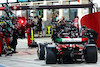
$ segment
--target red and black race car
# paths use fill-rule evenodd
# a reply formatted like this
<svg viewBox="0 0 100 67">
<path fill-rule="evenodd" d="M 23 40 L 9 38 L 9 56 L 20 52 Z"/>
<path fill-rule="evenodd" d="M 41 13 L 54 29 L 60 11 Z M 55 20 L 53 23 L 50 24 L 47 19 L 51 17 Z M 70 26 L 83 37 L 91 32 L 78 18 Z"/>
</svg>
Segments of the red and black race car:
<svg viewBox="0 0 100 67">
<path fill-rule="evenodd" d="M 62 24 L 64 25 L 62 26 L 60 25 L 59 27 L 58 23 L 54 23 L 53 31 L 52 40 L 54 41 L 55 45 L 51 45 L 46 43 L 41 43 L 38 45 L 38 49 L 37 53 L 40 60 L 46 59 L 44 60 L 46 60 L 46 64 L 54 64 L 58 62 L 59 63 L 72 63 L 78 60 L 79 59 L 81 59 L 82 62 L 83 58 L 87 63 L 96 63 L 98 58 L 97 55 L 97 51 L 96 40 L 97 36 L 94 36 L 94 33 L 98 34 L 97 33 L 92 31 L 93 30 L 88 30 L 84 25 L 81 30 L 77 30 L 79 29 L 75 27 L 73 22 L 68 22 L 67 25 Z"/>
</svg>

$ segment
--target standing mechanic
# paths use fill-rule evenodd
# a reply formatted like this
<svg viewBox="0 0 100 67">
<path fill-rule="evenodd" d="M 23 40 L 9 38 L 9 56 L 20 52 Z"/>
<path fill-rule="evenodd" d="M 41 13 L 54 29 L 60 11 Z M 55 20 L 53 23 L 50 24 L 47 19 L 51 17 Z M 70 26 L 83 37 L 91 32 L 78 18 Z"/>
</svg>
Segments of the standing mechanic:
<svg viewBox="0 0 100 67">
<path fill-rule="evenodd" d="M 79 17 L 77 15 L 76 18 L 75 17 L 74 22 L 77 22 L 78 24 Z"/>
<path fill-rule="evenodd" d="M 56 22 L 57 19 L 54 13 L 53 12 L 51 19 L 51 23 L 52 25 L 55 21 Z"/>
<path fill-rule="evenodd" d="M 2 30 L 2 26 L 0 24 L 0 57 L 2 53 L 3 44 L 2 43 L 3 35 Z"/>
<path fill-rule="evenodd" d="M 15 49 L 14 50 L 13 53 L 16 53 L 16 48 L 18 36 L 18 32 L 16 28 L 12 28 L 12 37 L 11 48 Z"/>
<path fill-rule="evenodd" d="M 63 16 L 60 21 L 58 21 L 59 26 L 61 26 L 66 25 L 65 18 Z"/>
<path fill-rule="evenodd" d="M 40 14 L 37 18 L 37 26 L 38 30 L 37 28 L 38 33 L 38 37 L 40 37 L 40 33 L 41 33 L 43 38 L 42 26 L 42 20 Z"/>
</svg>

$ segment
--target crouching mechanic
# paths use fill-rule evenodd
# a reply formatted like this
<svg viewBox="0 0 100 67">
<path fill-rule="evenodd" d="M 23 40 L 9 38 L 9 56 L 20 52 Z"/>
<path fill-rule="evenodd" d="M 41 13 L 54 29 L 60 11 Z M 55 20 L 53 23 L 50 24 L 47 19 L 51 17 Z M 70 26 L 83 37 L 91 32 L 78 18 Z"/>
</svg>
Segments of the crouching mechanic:
<svg viewBox="0 0 100 67">
<path fill-rule="evenodd" d="M 87 29 L 87 27 L 86 26 L 82 26 L 82 34 L 83 38 L 84 36 L 88 38 L 88 43 L 92 44 L 96 44 L 97 36 L 98 38 L 98 33 L 95 31 L 91 29 Z"/>
</svg>

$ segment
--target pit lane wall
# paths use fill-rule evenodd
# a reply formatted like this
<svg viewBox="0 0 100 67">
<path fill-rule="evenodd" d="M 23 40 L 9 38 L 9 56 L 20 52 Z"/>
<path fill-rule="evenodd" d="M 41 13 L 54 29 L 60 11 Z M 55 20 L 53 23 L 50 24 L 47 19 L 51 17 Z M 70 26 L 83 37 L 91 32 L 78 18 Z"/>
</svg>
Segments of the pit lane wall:
<svg viewBox="0 0 100 67">
<path fill-rule="evenodd" d="M 80 21 L 81 22 L 81 26 L 85 25 L 85 27 L 86 25 L 88 29 L 89 28 L 95 30 L 97 33 L 98 31 L 98 36 L 97 40 L 96 44 L 97 42 L 97 47 L 100 48 L 100 12 L 95 12 L 97 13 L 93 13 L 83 16 Z"/>
</svg>

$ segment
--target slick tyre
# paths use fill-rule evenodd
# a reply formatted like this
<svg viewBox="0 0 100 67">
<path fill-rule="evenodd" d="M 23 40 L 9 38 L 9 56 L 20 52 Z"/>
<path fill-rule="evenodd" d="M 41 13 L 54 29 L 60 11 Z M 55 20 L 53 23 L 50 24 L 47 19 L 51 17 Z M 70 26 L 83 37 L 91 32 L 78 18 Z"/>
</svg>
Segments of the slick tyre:
<svg viewBox="0 0 100 67">
<path fill-rule="evenodd" d="M 44 60 L 45 58 L 45 50 L 46 44 L 42 43 L 39 43 L 37 52 L 38 56 L 38 57 L 40 60 Z"/>
<path fill-rule="evenodd" d="M 97 48 L 94 46 L 88 46 L 87 48 L 86 46 L 85 55 L 85 59 L 86 63 L 96 63 L 97 61 Z"/>
<path fill-rule="evenodd" d="M 56 58 L 56 47 L 51 45 L 49 46 L 47 46 L 46 49 L 47 50 L 46 55 L 46 64 L 56 64 L 57 59 Z"/>
</svg>

